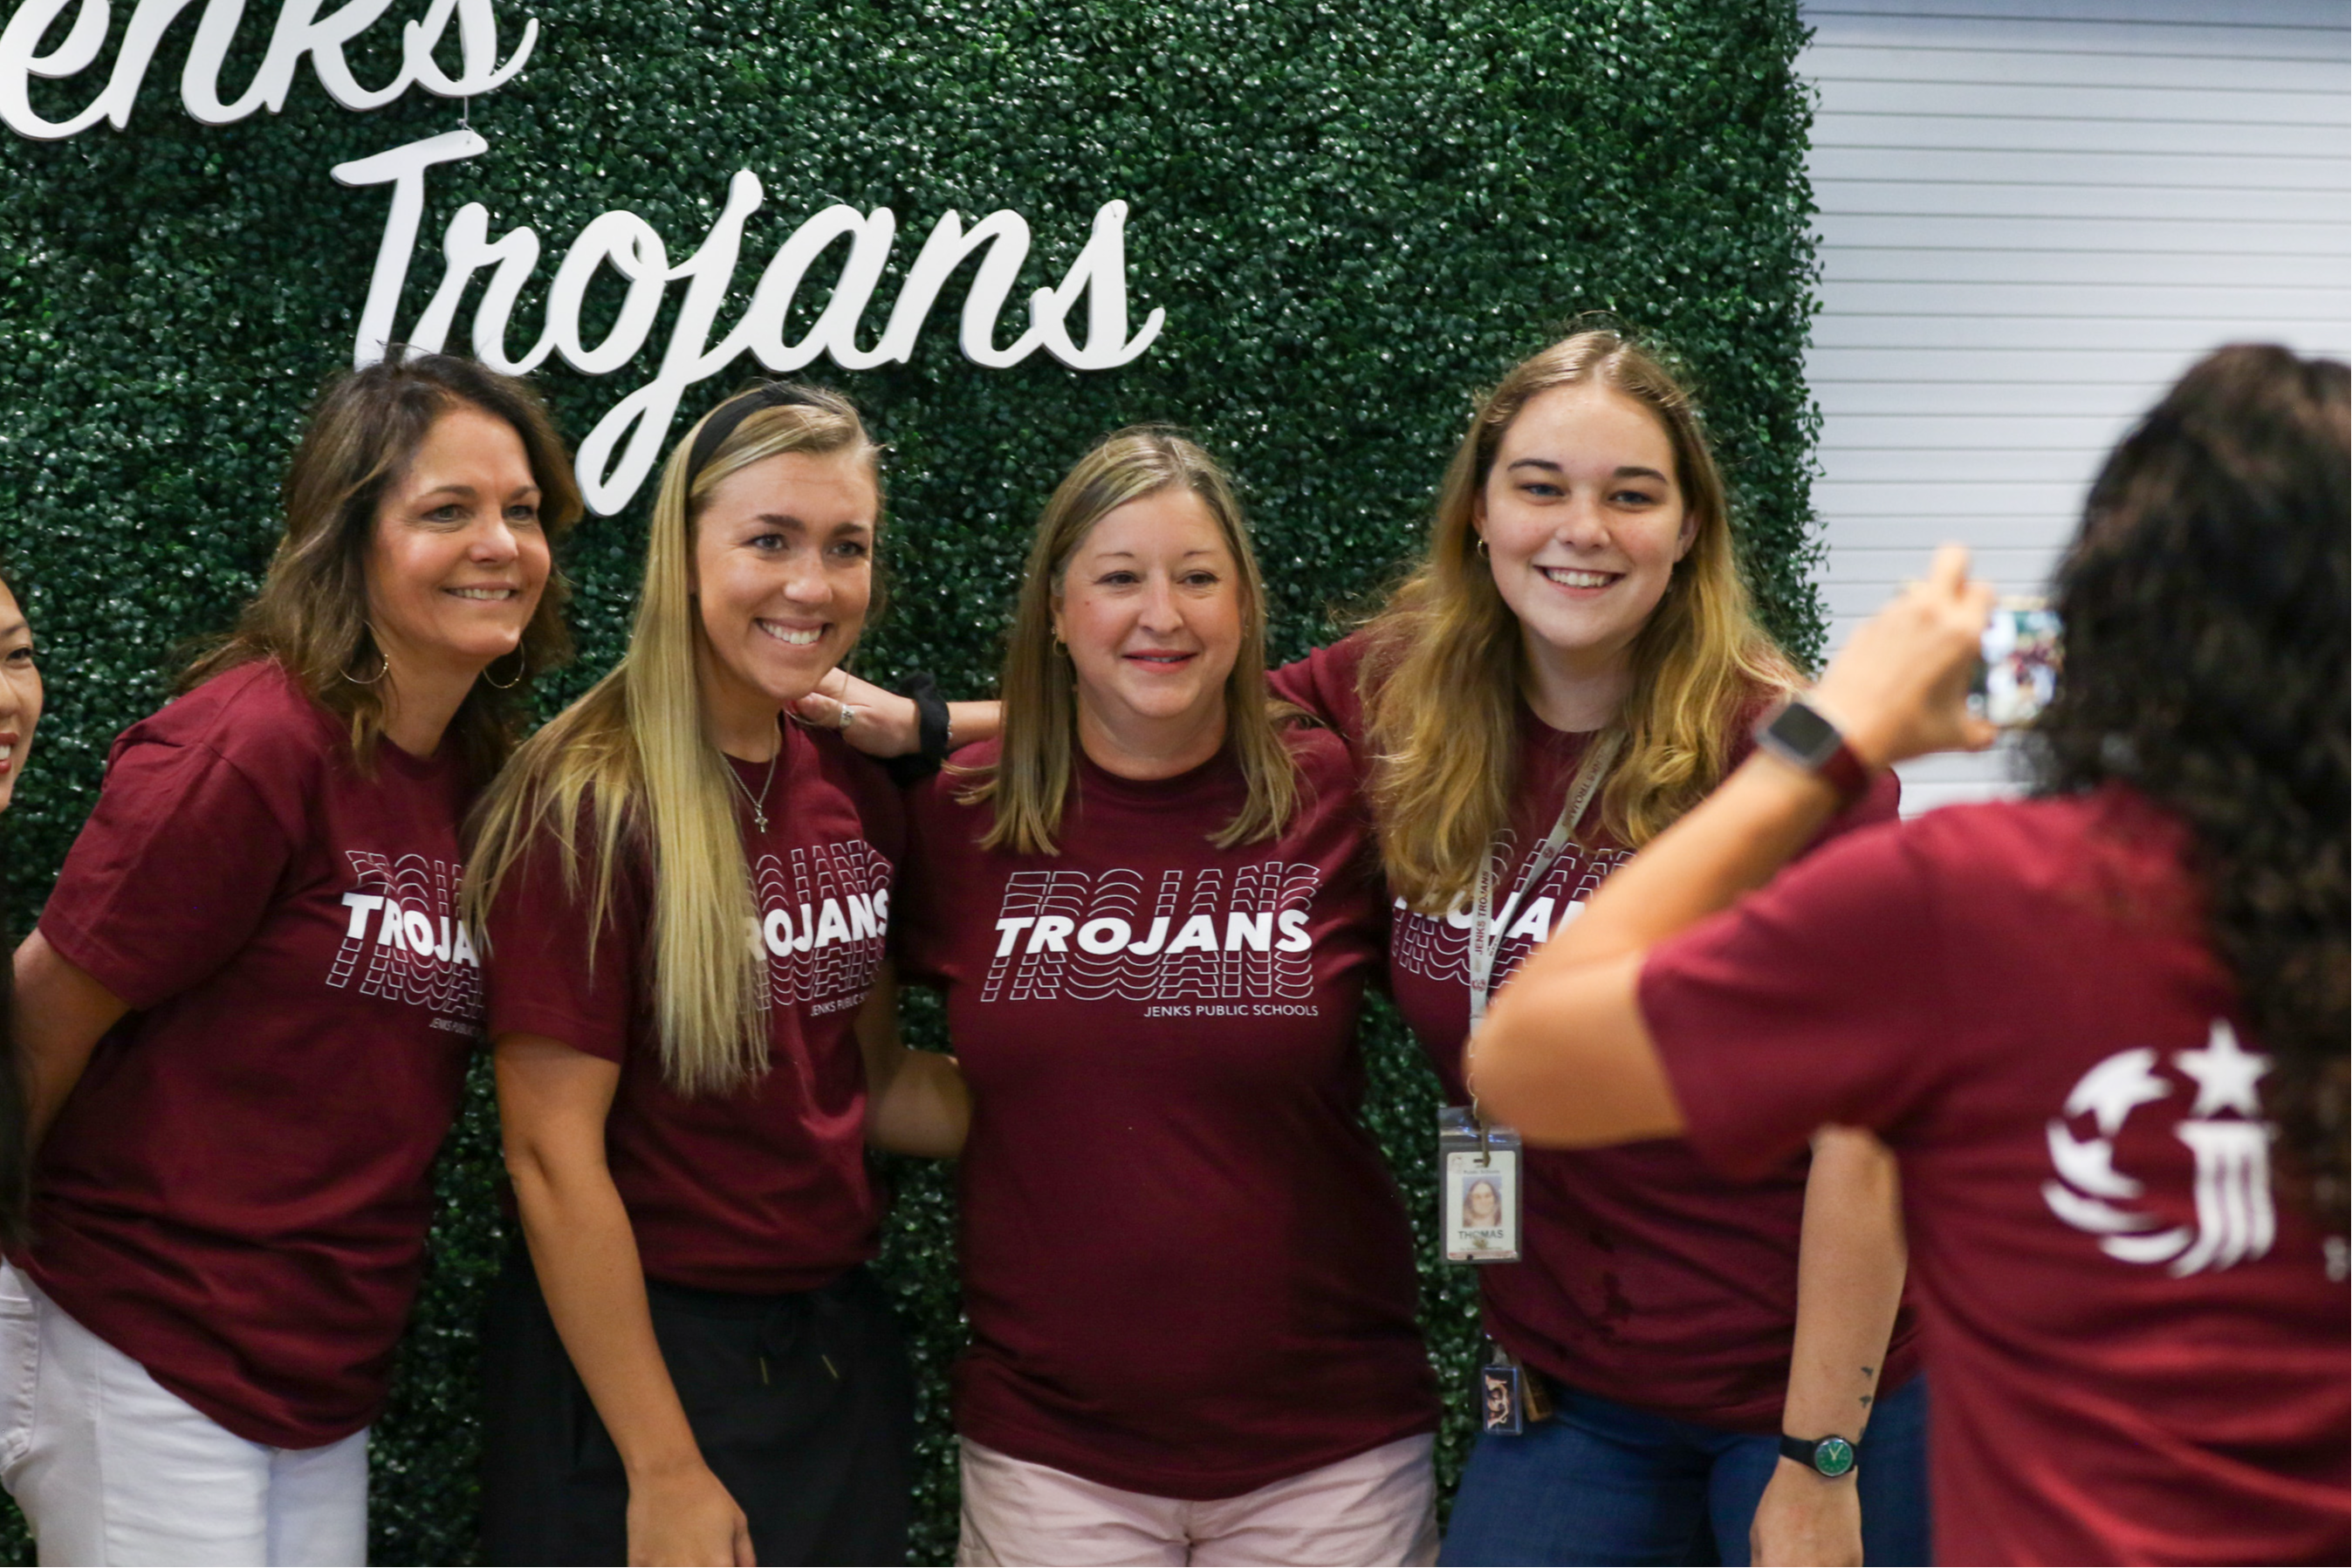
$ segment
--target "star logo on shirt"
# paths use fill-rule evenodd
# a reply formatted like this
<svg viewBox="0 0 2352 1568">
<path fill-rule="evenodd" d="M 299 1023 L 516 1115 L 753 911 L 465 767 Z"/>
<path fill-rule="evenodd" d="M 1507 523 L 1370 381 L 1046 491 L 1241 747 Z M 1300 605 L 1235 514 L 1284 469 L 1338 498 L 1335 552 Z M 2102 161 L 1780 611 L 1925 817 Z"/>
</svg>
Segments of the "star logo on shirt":
<svg viewBox="0 0 2352 1568">
<path fill-rule="evenodd" d="M 2172 1066 L 2197 1086 L 2195 1099 L 2173 1132 L 2195 1157 L 2193 1203 L 2198 1224 L 2158 1229 L 2159 1220 L 2122 1205 L 2144 1195 L 2146 1184 L 2115 1168 L 2115 1141 L 2134 1111 L 2171 1098 L 2175 1086 L 2157 1072 L 2158 1051 L 2144 1047 L 2119 1051 L 2096 1064 L 2080 1079 L 2045 1132 L 2057 1178 L 2042 1184 L 2046 1205 L 2065 1224 L 2100 1238 L 2100 1250 L 2128 1264 L 2164 1264 L 2176 1279 L 2208 1270 L 2218 1270 L 2267 1255 L 2275 1239 L 2276 1221 L 2267 1158 L 2273 1129 L 2262 1118 L 2258 1085 L 2272 1065 L 2268 1056 L 2245 1051 L 2226 1019 L 2211 1021 L 2206 1045 L 2171 1052 Z M 2096 1135 L 2076 1138 L 2067 1122 L 2088 1114 Z"/>
<path fill-rule="evenodd" d="M 2252 1118 L 2261 1114 L 2256 1085 L 2272 1066 L 2267 1056 L 2243 1051 L 2230 1023 L 2218 1018 L 2212 1023 L 2207 1047 L 2175 1053 L 2174 1064 L 2198 1083 L 2199 1092 L 2189 1115 L 2203 1118 L 2226 1109 Z"/>
</svg>

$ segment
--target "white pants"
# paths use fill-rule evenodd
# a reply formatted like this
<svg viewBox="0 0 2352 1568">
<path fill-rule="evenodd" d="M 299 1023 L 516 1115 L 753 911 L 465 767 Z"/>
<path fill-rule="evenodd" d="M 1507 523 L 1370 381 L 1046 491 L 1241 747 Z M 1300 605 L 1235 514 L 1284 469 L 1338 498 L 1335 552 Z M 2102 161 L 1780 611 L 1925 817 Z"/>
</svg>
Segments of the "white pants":
<svg viewBox="0 0 2352 1568">
<path fill-rule="evenodd" d="M 1320 1564 L 1423 1565 L 1435 1563 L 1439 1545 L 1430 1435 L 1400 1440 L 1234 1498 L 1207 1501 L 1163 1499 L 1101 1485 L 1044 1465 L 1020 1460 L 967 1439 L 961 1442 L 962 1514 L 958 1563 L 971 1568 L 998 1565 L 1230 1565 Z"/>
<path fill-rule="evenodd" d="M 143 1367 L 84 1328 L 12 1267 L 0 1263 L 0 1480 L 24 1511 L 37 1540 L 41 1564 L 358 1564 L 366 1562 L 367 1434 L 364 1430 L 318 1449 L 277 1448 L 239 1438 L 159 1385 Z"/>
</svg>

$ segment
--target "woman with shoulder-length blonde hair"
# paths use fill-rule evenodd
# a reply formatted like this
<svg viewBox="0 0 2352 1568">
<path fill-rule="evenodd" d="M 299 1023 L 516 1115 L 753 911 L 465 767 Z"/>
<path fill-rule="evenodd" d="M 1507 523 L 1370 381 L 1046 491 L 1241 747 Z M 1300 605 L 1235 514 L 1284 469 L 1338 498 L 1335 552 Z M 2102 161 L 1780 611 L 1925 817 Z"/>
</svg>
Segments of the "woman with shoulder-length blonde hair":
<svg viewBox="0 0 2352 1568">
<path fill-rule="evenodd" d="M 1480 402 L 1444 479 L 1424 558 L 1361 631 L 1275 674 L 1276 689 L 1329 721 L 1361 756 L 1393 908 L 1389 983 L 1469 1130 L 1483 1124 L 1464 1087 L 1464 1060 L 1488 998 L 1624 858 L 1702 800 L 1751 747 L 1749 728 L 1803 678 L 1754 619 L 1738 567 L 1729 500 L 1692 398 L 1664 361 L 1619 331 L 1581 330 L 1519 363 Z M 1832 1134 L 1754 1186 L 1723 1182 L 1675 1141 L 1590 1153 L 1526 1152 L 1512 1260 L 1481 1266 L 1490 1364 L 1525 1390 L 1522 1410 L 1485 1427 L 1451 1516 L 1444 1561 L 1465 1563 L 1750 1560 L 1790 1561 L 1924 1561 L 1920 1415 L 1908 1322 L 1896 1323 L 1903 1257 L 1885 1156 L 1864 1139 Z M 1874 1414 L 1860 1471 L 1799 1461 L 1831 1436 L 1855 1443 Z M 1846 810 L 1841 828 L 1895 814 L 1892 778 Z"/>
<path fill-rule="evenodd" d="M 899 1047 L 885 949 L 902 831 L 896 790 L 838 736 L 780 719 L 856 642 L 871 607 L 882 501 L 877 451 L 848 402 L 823 390 L 772 383 L 722 402 L 671 454 L 652 513 L 643 590 L 629 647 L 614 670 L 522 747 L 476 815 L 468 901 L 494 955 L 488 998 L 503 1134 L 523 1235 L 494 1296 L 488 1333 L 487 1554 L 504 1563 L 875 1563 L 904 1555 L 912 1435 L 912 1383 L 887 1302 L 861 1267 L 875 1250 L 879 1203 L 865 1167 L 867 1139 L 909 1153 L 951 1154 L 962 1137 L 963 1094 L 951 1061 Z"/>
<path fill-rule="evenodd" d="M 36 1158 L 30 1239 L 0 1271 L 0 1396 L 16 1417 L 0 1470 L 50 1563 L 353 1563 L 367 1551 L 368 1438 L 425 1260 L 432 1161 L 450 1128 L 481 1016 L 478 953 L 457 911 L 461 816 L 507 752 L 523 680 L 569 653 L 551 544 L 580 511 L 563 445 L 528 386 L 453 355 L 395 355 L 332 381 L 313 407 L 282 486 L 286 528 L 261 587 L 232 633 L 184 674 L 184 695 L 116 739 L 95 807 L 15 965 L 14 1027 L 30 1085 Z"/>
<path fill-rule="evenodd" d="M 1267 696 L 1264 592 L 1233 486 L 1197 444 L 1161 428 L 1110 435 L 1064 478 L 1038 521 L 1004 664 L 1002 740 L 971 747 L 913 797 L 902 956 L 911 978 L 940 988 L 974 1105 L 962 1166 L 961 1255 L 973 1341 L 954 1378 L 963 1479 L 963 1563 L 1426 1563 L 1436 1550 L 1430 1449 L 1439 1407 L 1417 1329 L 1408 1226 L 1377 1149 L 1357 1118 L 1364 1080 L 1353 1037 L 1362 986 L 1380 963 L 1381 901 L 1345 747 Z"/>
</svg>

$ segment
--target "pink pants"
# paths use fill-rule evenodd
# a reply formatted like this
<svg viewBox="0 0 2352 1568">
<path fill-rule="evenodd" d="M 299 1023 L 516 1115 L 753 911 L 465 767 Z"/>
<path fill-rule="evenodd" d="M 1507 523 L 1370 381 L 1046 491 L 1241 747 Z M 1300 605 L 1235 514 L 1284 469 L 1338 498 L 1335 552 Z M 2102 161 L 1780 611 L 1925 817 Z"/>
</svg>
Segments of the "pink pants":
<svg viewBox="0 0 2352 1568">
<path fill-rule="evenodd" d="M 965 1440 L 961 1444 L 962 1515 L 958 1562 L 968 1568 L 1155 1565 L 1432 1564 L 1438 1552 L 1431 1436 L 1402 1439 L 1232 1499 L 1201 1501 L 1165 1499 L 1111 1488 Z"/>
</svg>

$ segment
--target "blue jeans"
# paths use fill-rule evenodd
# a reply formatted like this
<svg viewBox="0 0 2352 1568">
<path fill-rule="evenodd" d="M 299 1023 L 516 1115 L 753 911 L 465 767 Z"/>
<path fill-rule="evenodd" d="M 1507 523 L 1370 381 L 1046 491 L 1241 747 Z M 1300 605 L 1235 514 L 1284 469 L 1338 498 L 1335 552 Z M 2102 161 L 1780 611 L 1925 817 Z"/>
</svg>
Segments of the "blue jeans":
<svg viewBox="0 0 2352 1568">
<path fill-rule="evenodd" d="M 1480 1436 L 1465 1470 L 1443 1546 L 1441 1564 L 1748 1564 L 1749 1523 L 1779 1459 L 1776 1437 L 1734 1432 L 1658 1416 L 1554 1384 L 1557 1413 L 1520 1436 Z M 1876 1406 L 1859 1450 L 1858 1476 L 1865 1561 L 1870 1565 L 1931 1563 L 1926 1469 L 1927 1390 L 1916 1375 Z"/>
</svg>

